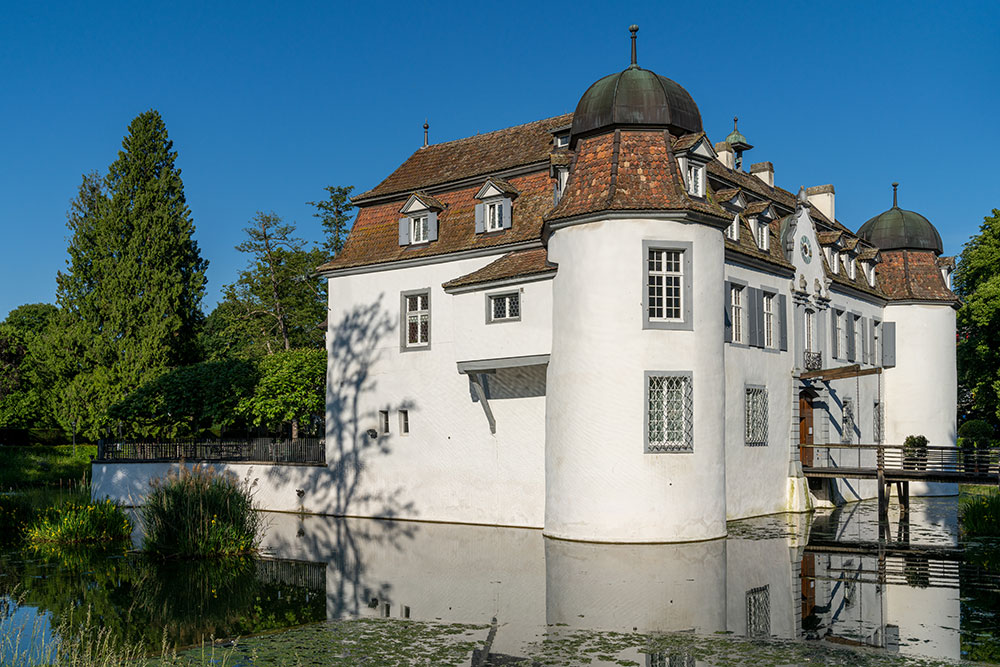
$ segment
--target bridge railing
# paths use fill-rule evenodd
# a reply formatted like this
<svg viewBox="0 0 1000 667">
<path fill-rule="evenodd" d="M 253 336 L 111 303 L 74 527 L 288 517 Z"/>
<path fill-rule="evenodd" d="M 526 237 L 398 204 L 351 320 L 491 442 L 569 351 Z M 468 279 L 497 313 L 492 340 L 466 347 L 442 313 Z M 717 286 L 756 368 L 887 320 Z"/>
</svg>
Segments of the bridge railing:
<svg viewBox="0 0 1000 667">
<path fill-rule="evenodd" d="M 99 442 L 97 461 L 129 463 L 140 462 L 175 462 L 179 461 L 228 462 L 263 462 L 287 464 L 326 465 L 325 442 L 318 438 L 278 439 L 263 437 L 250 439 L 218 440 L 182 439 L 149 441 L 136 440 L 108 442 Z"/>
<path fill-rule="evenodd" d="M 991 475 L 1000 475 L 1000 448 L 961 449 L 954 447 L 931 446 L 921 447 L 907 447 L 903 445 L 850 444 L 831 443 L 827 444 L 799 445 L 818 450 L 828 450 L 828 458 L 833 459 L 837 467 L 849 467 L 853 464 L 846 462 L 851 458 L 850 454 L 870 451 L 875 453 L 874 461 L 869 455 L 861 466 L 893 471 L 901 471 L 956 473 Z"/>
</svg>

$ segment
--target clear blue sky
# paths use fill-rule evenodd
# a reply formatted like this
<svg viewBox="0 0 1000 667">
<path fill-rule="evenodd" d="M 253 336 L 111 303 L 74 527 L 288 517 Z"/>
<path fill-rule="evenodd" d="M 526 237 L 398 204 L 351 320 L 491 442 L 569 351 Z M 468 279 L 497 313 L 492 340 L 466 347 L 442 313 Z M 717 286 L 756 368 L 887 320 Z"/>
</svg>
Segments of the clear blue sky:
<svg viewBox="0 0 1000 667">
<path fill-rule="evenodd" d="M 794 191 L 801 185 L 835 184 L 838 218 L 853 229 L 891 205 L 891 181 L 900 181 L 900 205 L 925 214 L 941 232 L 947 254 L 956 254 L 1000 200 L 997 146 L 1000 105 L 1000 2 L 810 3 L 542 3 L 270 3 L 246 2 L 5 3 L 0 24 L 0 318 L 19 304 L 54 300 L 56 272 L 65 267 L 65 211 L 85 171 L 107 171 L 131 118 L 152 107 L 161 111 L 175 145 L 203 256 L 210 261 L 206 313 L 245 261 L 234 249 L 255 210 L 271 210 L 298 224 L 301 235 L 318 241 L 321 232 L 306 201 L 322 198 L 324 185 L 355 185 L 359 191 L 374 186 L 421 144 L 424 116 L 430 119 L 432 142 L 445 141 L 572 111 L 584 90 L 597 78 L 628 66 L 628 24 L 639 23 L 639 64 L 678 81 L 694 96 L 712 141 L 724 139 L 737 113 L 741 130 L 755 147 L 747 160 L 774 162 L 777 184 Z"/>
</svg>

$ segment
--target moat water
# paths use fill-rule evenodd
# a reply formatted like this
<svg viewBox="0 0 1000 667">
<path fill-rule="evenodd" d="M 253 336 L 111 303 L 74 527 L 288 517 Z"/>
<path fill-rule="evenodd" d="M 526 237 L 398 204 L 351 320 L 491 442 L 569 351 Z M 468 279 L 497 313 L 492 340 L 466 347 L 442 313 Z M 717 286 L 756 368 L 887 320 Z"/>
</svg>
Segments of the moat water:
<svg viewBox="0 0 1000 667">
<path fill-rule="evenodd" d="M 957 498 L 914 499 L 908 519 L 892 508 L 889 528 L 880 535 L 875 502 L 864 502 L 806 515 L 782 515 L 730 522 L 728 538 L 691 545 L 607 545 L 550 540 L 536 530 L 270 514 L 261 559 L 235 563 L 152 563 L 133 553 L 84 550 L 44 552 L 9 547 L 0 553 L 0 615 L 5 614 L 2 665 L 18 651 L 30 663 L 43 662 L 59 625 L 87 615 L 116 636 L 157 656 L 165 633 L 172 644 L 199 647 L 214 640 L 242 638 L 217 649 L 229 664 L 302 664 L 562 665 L 827 664 L 923 664 L 964 660 L 1000 662 L 1000 545 L 960 542 Z"/>
</svg>

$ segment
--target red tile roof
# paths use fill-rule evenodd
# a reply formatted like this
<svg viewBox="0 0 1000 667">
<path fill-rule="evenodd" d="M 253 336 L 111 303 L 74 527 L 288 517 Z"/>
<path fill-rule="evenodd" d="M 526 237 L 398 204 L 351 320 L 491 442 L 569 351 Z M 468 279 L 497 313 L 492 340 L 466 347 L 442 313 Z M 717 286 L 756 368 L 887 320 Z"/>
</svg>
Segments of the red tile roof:
<svg viewBox="0 0 1000 667">
<path fill-rule="evenodd" d="M 878 283 L 891 300 L 923 300 L 955 303 L 958 299 L 947 287 L 942 276 L 934 252 L 925 250 L 885 250 L 881 252 L 882 262 L 876 268 Z"/>
<path fill-rule="evenodd" d="M 536 248 L 527 250 L 511 252 L 478 270 L 444 283 L 442 287 L 446 289 L 487 283 L 506 279 L 526 277 L 556 272 L 557 266 L 547 261 L 547 248 Z"/>
</svg>

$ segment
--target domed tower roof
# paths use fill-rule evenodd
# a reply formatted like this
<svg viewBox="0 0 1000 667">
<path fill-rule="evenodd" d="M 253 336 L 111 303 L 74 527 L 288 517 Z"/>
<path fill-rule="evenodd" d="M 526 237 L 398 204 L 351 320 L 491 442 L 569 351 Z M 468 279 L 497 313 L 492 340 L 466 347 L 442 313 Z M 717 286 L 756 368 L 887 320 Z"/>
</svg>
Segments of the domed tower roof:
<svg viewBox="0 0 1000 667">
<path fill-rule="evenodd" d="M 635 40 L 638 27 L 634 25 L 629 28 L 632 33 L 632 64 L 621 72 L 603 77 L 589 87 L 577 105 L 572 124 L 571 135 L 572 144 L 579 137 L 622 126 L 653 128 L 662 127 L 677 135 L 702 132 L 702 121 L 696 104 L 688 92 L 678 84 L 670 79 L 639 67 L 636 62 Z"/>
<path fill-rule="evenodd" d="M 930 221 L 918 213 L 898 208 L 896 190 L 898 183 L 893 183 L 893 206 L 888 210 L 870 219 L 859 228 L 857 235 L 882 250 L 930 250 L 939 256 L 943 251 L 943 245 L 940 235 Z"/>
</svg>

